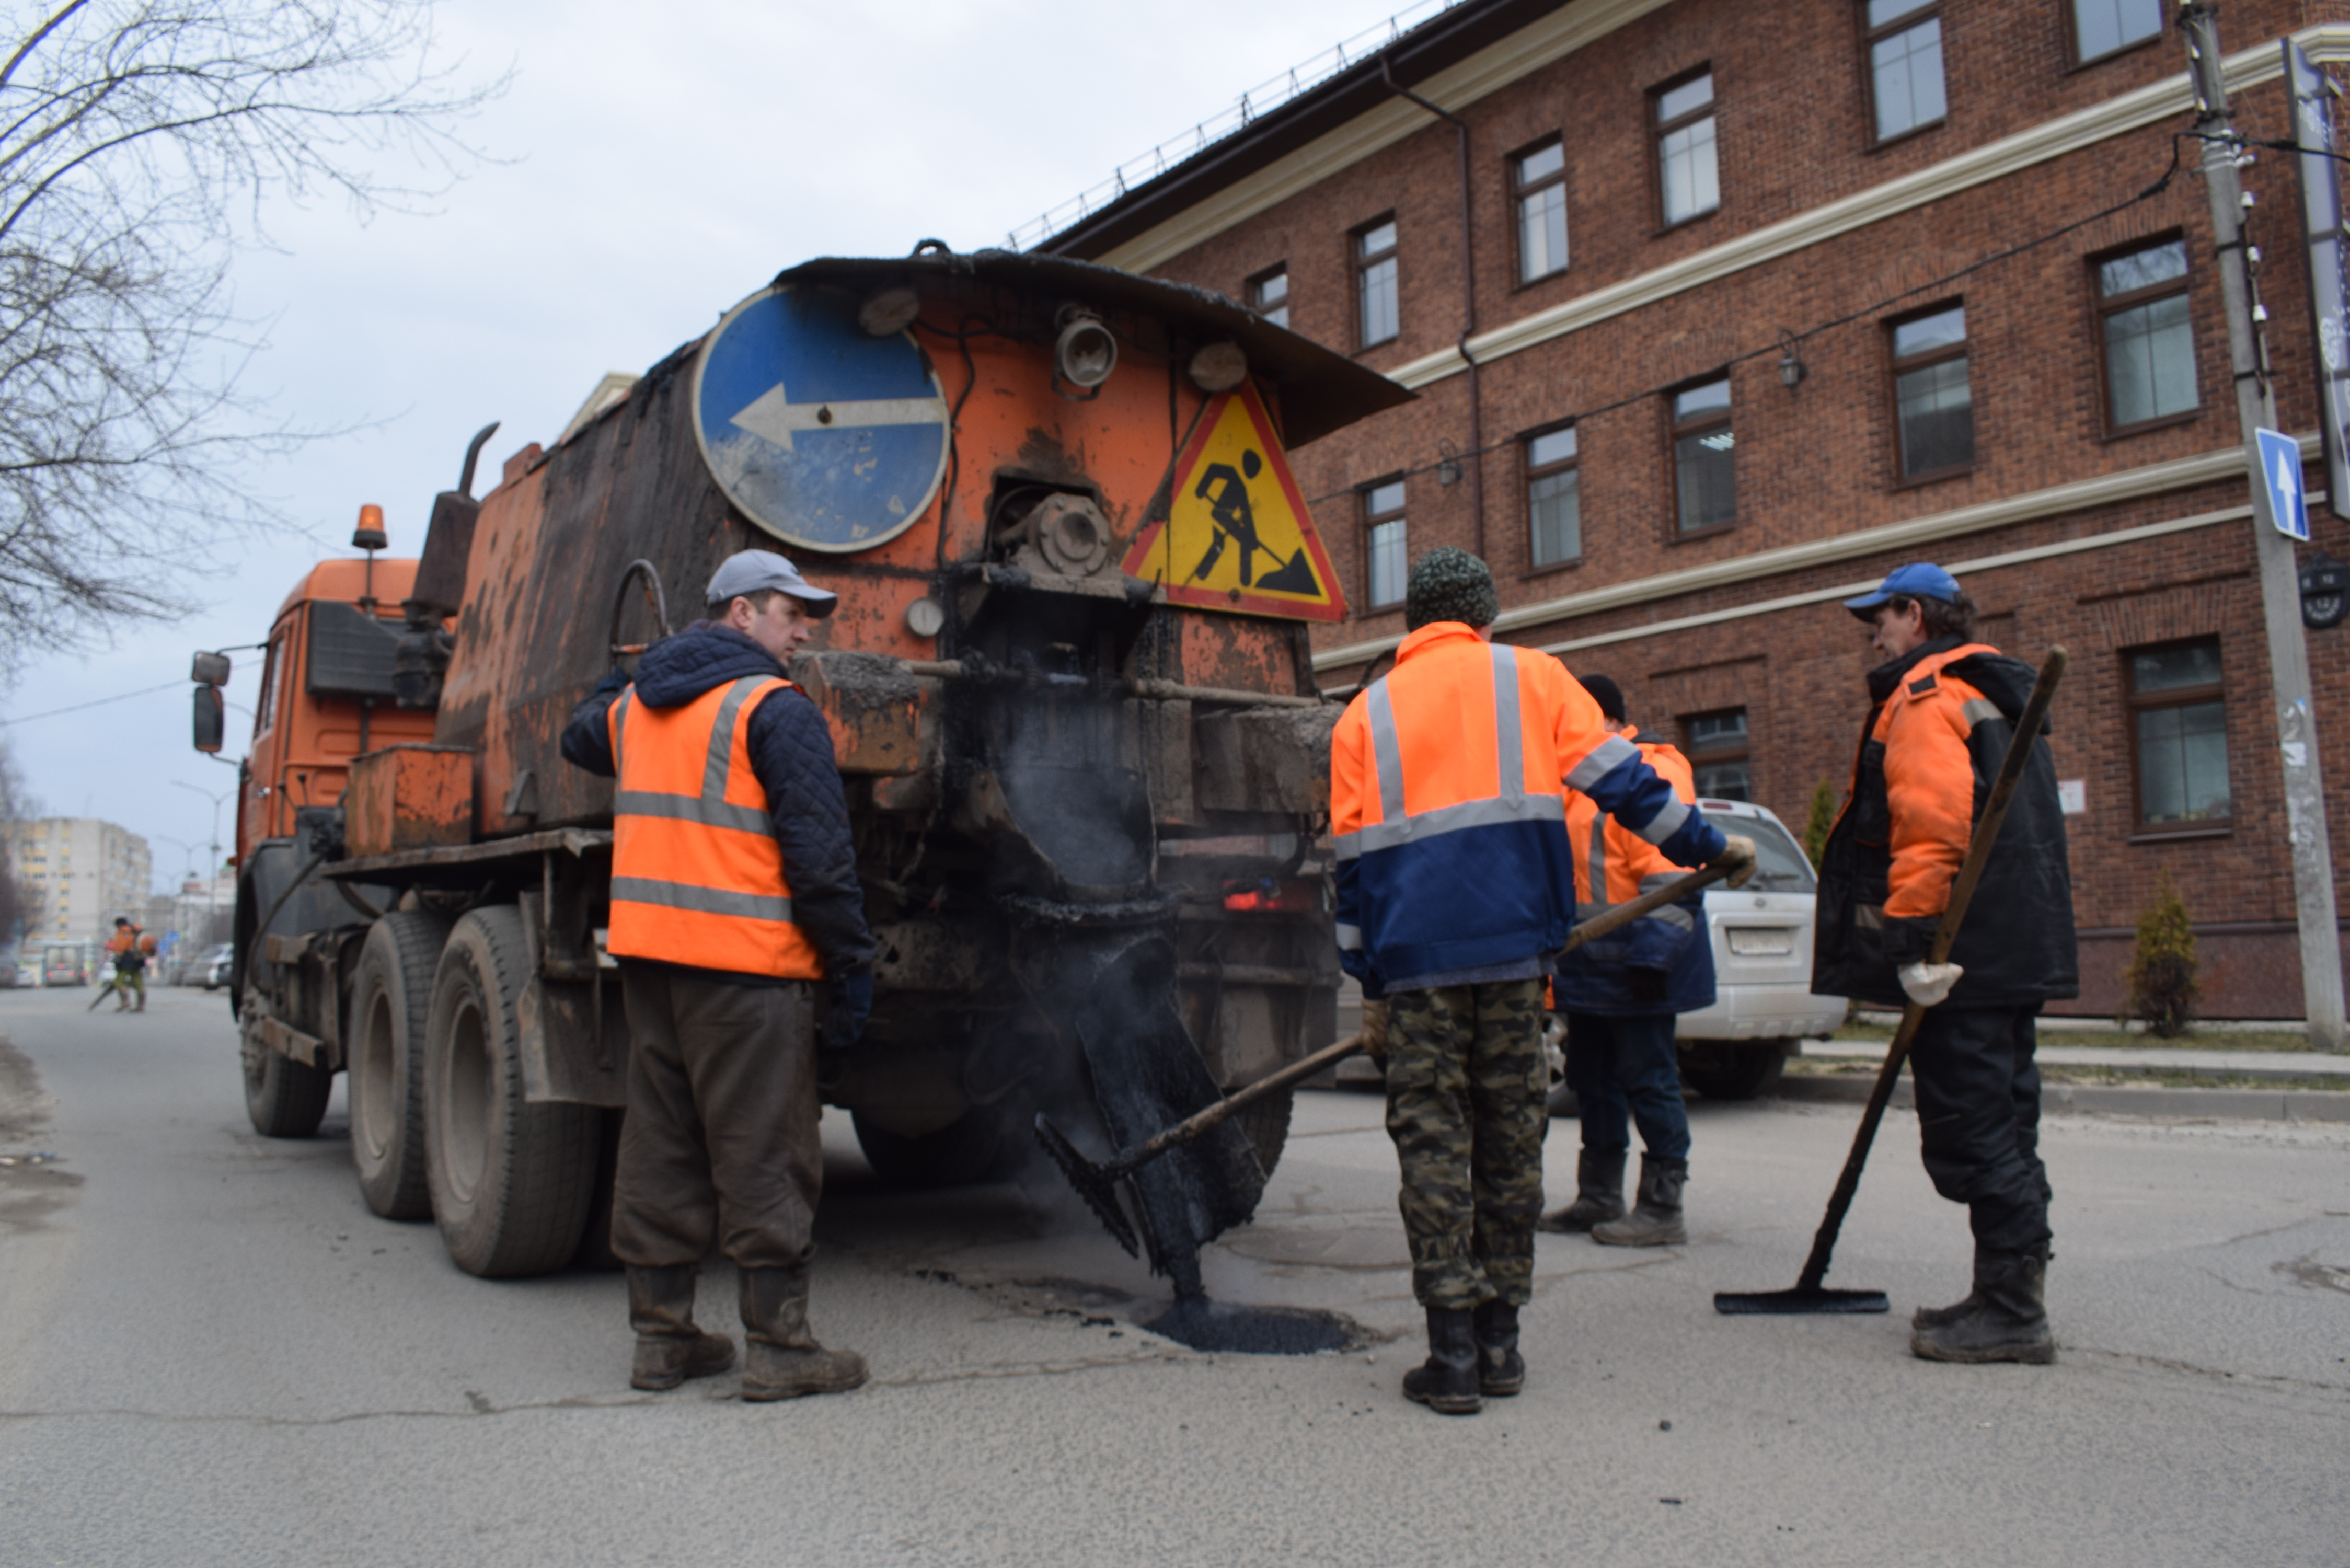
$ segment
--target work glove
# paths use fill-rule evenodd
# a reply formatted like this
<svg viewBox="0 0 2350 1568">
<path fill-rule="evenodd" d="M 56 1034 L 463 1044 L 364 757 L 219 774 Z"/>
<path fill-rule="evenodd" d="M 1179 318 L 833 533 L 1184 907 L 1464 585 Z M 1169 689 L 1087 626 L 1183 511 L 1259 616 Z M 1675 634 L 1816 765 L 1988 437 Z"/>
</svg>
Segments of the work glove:
<svg viewBox="0 0 2350 1568">
<path fill-rule="evenodd" d="M 1723 887 L 1733 889 L 1744 886 L 1753 876 L 1757 868 L 1757 857 L 1753 840 L 1744 836 L 1727 836 L 1724 849 L 1707 863 L 1708 868 L 1727 866 L 1732 869 Z"/>
<path fill-rule="evenodd" d="M 825 1024 L 823 1048 L 835 1051 L 845 1050 L 855 1045 L 862 1036 L 871 1012 L 874 993 L 873 977 L 869 970 L 835 978 L 830 981 L 828 993 L 829 1006 Z"/>
<path fill-rule="evenodd" d="M 1367 1058 L 1384 1070 L 1388 1042 L 1389 1021 L 1388 1002 L 1382 1001 L 1366 1001 L 1362 1005 L 1360 1030 L 1363 1052 Z"/>
<path fill-rule="evenodd" d="M 1920 961 L 1903 966 L 1897 971 L 1897 977 L 1903 990 L 1911 1001 L 1921 1007 L 1932 1007 L 1943 1002 L 1964 972 L 1962 966 L 1949 962 L 1935 964 Z"/>
</svg>

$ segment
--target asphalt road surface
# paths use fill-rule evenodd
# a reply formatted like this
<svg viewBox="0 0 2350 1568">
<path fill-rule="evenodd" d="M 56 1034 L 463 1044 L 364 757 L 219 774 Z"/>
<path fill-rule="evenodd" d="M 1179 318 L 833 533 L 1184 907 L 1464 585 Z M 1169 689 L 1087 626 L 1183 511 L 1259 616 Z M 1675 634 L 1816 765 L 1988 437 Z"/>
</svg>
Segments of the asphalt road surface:
<svg viewBox="0 0 2350 1568">
<path fill-rule="evenodd" d="M 834 1127 L 814 1319 L 823 1336 L 868 1355 L 876 1380 L 851 1396 L 750 1407 L 725 1377 L 659 1397 L 631 1393 L 622 1282 L 595 1272 L 494 1285 L 456 1272 L 431 1227 L 375 1220 L 358 1198 L 339 1104 L 316 1140 L 268 1143 L 248 1130 L 223 998 L 160 991 L 146 1016 L 84 1015 L 87 991 L 0 992 L 0 1155 L 54 1150 L 56 1164 L 0 1166 L 0 1564 L 942 1564 L 2350 1563 L 2350 1128 L 2059 1118 L 2048 1129 L 2058 1244 L 2049 1298 L 2063 1359 L 2053 1368 L 1929 1366 L 1906 1354 L 1908 1309 L 1964 1293 L 1968 1244 L 1961 1211 L 1935 1199 L 1916 1163 L 1914 1117 L 1889 1116 L 1830 1282 L 1889 1291 L 1891 1317 L 1719 1318 L 1710 1293 L 1792 1284 L 1856 1116 L 1852 1106 L 1697 1106 L 1689 1247 L 1635 1252 L 1543 1237 L 1524 1396 L 1450 1420 L 1403 1402 L 1396 1382 L 1419 1353 L 1378 1101 L 1359 1093 L 1307 1095 L 1258 1220 L 1210 1251 L 1207 1278 L 1221 1300 L 1338 1311 L 1361 1327 L 1357 1348 L 1295 1359 L 1197 1354 L 1142 1331 L 1164 1298 L 1053 1182 L 917 1196 L 884 1191 Z M 702 1281 L 703 1322 L 731 1326 L 732 1276 L 719 1264 Z M 1573 1129 L 1562 1123 L 1549 1148 L 1553 1200 L 1571 1191 Z"/>
</svg>

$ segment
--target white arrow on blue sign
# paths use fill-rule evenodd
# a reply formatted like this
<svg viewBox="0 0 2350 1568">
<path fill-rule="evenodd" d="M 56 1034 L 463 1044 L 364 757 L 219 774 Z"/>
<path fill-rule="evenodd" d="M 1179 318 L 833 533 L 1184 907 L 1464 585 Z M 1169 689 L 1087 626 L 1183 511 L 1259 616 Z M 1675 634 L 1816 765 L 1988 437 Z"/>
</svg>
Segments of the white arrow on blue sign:
<svg viewBox="0 0 2350 1568">
<path fill-rule="evenodd" d="M 2303 483 L 2302 458 L 2298 442 L 2290 435 L 2263 428 L 2255 431 L 2270 521 L 2280 533 L 2304 543 L 2311 537 Z"/>
<path fill-rule="evenodd" d="M 726 496 L 756 525 L 786 543 L 818 551 L 850 552 L 871 548 L 902 533 L 923 514 L 939 489 L 948 457 L 950 412 L 939 383 L 910 332 L 871 337 L 858 324 L 854 300 L 817 289 L 778 288 L 755 296 L 729 312 L 703 347 L 693 380 L 695 430 L 705 461 Z"/>
</svg>

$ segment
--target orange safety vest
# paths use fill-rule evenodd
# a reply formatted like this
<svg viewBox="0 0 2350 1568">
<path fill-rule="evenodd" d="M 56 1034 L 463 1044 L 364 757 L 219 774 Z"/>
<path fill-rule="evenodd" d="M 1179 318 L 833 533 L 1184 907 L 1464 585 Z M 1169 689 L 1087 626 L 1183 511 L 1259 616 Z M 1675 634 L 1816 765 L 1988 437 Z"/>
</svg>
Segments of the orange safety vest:
<svg viewBox="0 0 2350 1568">
<path fill-rule="evenodd" d="M 824 978 L 821 958 L 794 919 L 786 872 L 769 814 L 769 800 L 748 759 L 747 730 L 758 704 L 794 684 L 779 677 L 747 676 L 712 689 L 676 708 L 658 709 L 636 702 L 631 686 L 608 709 L 608 727 L 617 775 L 611 908 L 607 945 L 609 953 L 711 970 L 801 980 Z"/>
<path fill-rule="evenodd" d="M 1685 873 L 1652 844 L 1607 817 L 1590 797 L 1575 791 L 1568 795 L 1566 807 L 1569 839 L 1575 855 L 1578 919 L 1589 919 L 1613 904 L 1627 902 Z M 1638 730 L 1628 725 L 1619 733 L 1635 743 L 1648 766 L 1673 787 L 1676 796 L 1686 805 L 1696 801 L 1691 763 L 1671 744 L 1638 740 Z M 1686 919 L 1686 912 L 1669 905 L 1656 913 L 1673 924 L 1676 913 Z M 1600 886 L 1595 886 L 1593 867 L 1597 865 Z"/>
</svg>

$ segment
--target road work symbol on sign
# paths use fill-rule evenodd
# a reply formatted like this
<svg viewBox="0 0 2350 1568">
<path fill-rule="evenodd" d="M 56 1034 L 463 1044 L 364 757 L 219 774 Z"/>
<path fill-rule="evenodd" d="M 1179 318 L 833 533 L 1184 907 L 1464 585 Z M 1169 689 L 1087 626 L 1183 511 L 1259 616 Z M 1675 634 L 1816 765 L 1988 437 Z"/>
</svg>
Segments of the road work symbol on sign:
<svg viewBox="0 0 2350 1568">
<path fill-rule="evenodd" d="M 2302 460 L 2298 442 L 2290 435 L 2263 428 L 2255 430 L 2271 524 L 2281 533 L 2302 543 L 2311 537 L 2302 478 Z"/>
<path fill-rule="evenodd" d="M 754 296 L 730 311 L 702 348 L 693 376 L 694 427 L 706 463 L 729 500 L 755 525 L 788 544 L 824 552 L 864 551 L 897 536 L 921 516 L 939 490 L 949 450 L 949 410 L 937 379 L 909 332 L 872 337 L 856 321 L 855 302 L 815 290 L 778 288 Z"/>
<path fill-rule="evenodd" d="M 1237 613 L 1329 621 L 1343 620 L 1347 608 L 1333 569 L 1267 414 L 1252 386 L 1213 397 L 1174 469 L 1168 517 L 1145 528 L 1122 565 L 1127 575 L 1159 584 L 1169 602 Z"/>
</svg>

